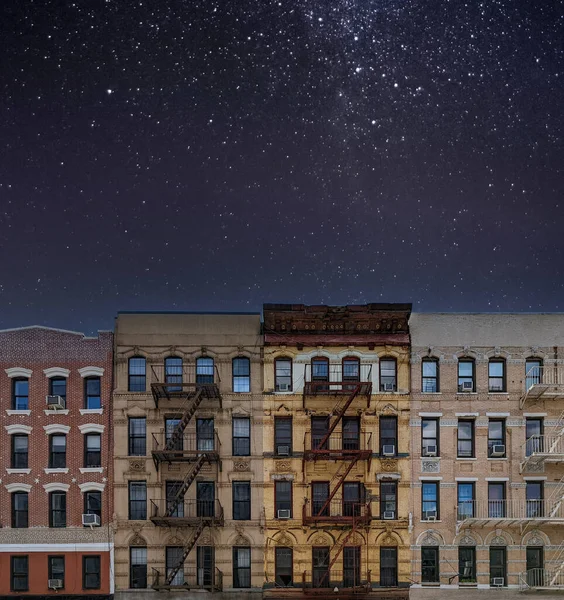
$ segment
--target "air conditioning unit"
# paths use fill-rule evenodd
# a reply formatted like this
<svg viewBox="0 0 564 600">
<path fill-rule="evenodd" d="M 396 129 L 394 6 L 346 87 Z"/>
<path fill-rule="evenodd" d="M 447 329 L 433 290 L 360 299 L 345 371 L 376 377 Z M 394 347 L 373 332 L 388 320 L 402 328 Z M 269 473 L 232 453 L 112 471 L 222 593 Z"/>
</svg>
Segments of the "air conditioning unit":
<svg viewBox="0 0 564 600">
<path fill-rule="evenodd" d="M 393 383 L 384 383 L 383 386 L 383 388 L 385 392 L 393 392 L 395 389 L 395 384 Z"/>
<path fill-rule="evenodd" d="M 473 392 L 474 388 L 474 385 L 472 381 L 464 381 L 460 387 L 460 391 L 463 392 Z"/>
<path fill-rule="evenodd" d="M 286 383 L 281 383 L 277 385 L 277 391 L 284 392 L 290 391 L 290 384 Z"/>
<path fill-rule="evenodd" d="M 83 526 L 88 526 L 92 527 L 96 526 L 100 526 L 100 518 L 98 515 L 94 514 L 82 514 L 82 522 Z"/>
<path fill-rule="evenodd" d="M 491 456 L 494 457 L 501 457 L 505 456 L 506 451 L 505 446 L 506 445 L 494 445 L 492 448 Z"/>
<path fill-rule="evenodd" d="M 423 516 L 423 520 L 428 521 L 436 521 L 437 517 L 437 511 L 435 510 L 427 510 L 429 511 L 424 511 Z"/>
<path fill-rule="evenodd" d="M 382 450 L 382 454 L 385 456 L 395 456 L 395 445 L 383 445 Z"/>
<path fill-rule="evenodd" d="M 502 392 L 503 390 L 503 385 L 501 384 L 490 384 L 489 389 L 490 392 Z"/>
<path fill-rule="evenodd" d="M 63 580 L 61 579 L 49 579 L 48 582 L 48 588 L 53 589 L 62 589 L 63 587 Z"/>
<path fill-rule="evenodd" d="M 384 511 L 383 515 L 383 519 L 387 520 L 391 520 L 395 519 L 395 512 L 393 511 Z"/>
<path fill-rule="evenodd" d="M 286 445 L 281 445 L 277 446 L 277 455 L 280 456 L 289 456 L 290 452 L 290 446 Z"/>
<path fill-rule="evenodd" d="M 437 446 L 435 445 L 430 445 L 425 448 L 425 456 L 432 457 L 437 456 Z"/>
<path fill-rule="evenodd" d="M 496 587 L 500 587 L 504 586 L 504 578 L 502 577 L 496 577 L 492 578 L 492 586 Z"/>
<path fill-rule="evenodd" d="M 57 395 L 46 395 L 46 403 L 49 409 L 54 410 L 61 409 L 65 409 L 65 400 L 61 396 Z"/>
<path fill-rule="evenodd" d="M 291 517 L 291 513 L 290 509 L 279 509 L 277 512 L 277 518 L 280 519 L 290 519 Z"/>
</svg>

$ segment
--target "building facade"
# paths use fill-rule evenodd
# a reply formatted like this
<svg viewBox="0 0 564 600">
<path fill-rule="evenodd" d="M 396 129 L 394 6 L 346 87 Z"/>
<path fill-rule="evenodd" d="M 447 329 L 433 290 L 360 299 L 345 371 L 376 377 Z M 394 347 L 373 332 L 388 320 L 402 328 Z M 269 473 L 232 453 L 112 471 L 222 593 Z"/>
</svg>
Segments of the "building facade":
<svg viewBox="0 0 564 600">
<path fill-rule="evenodd" d="M 146 587 L 145 597 L 163 591 L 186 598 L 193 592 L 200 598 L 203 591 L 212 596 L 233 591 L 238 597 L 261 592 L 263 579 L 262 484 L 262 408 L 261 329 L 260 314 L 119 313 L 115 330 L 115 364 L 114 419 L 116 586 L 116 595 L 137 594 Z"/>
<path fill-rule="evenodd" d="M 101 331 L 97 337 L 89 338 L 80 333 L 42 327 L 24 327 L 0 331 L 0 401 L 2 405 L 0 505 L 0 598 L 25 596 L 31 598 L 87 596 L 93 598 L 109 598 L 113 592 L 112 494 L 111 409 L 113 334 Z"/>
<path fill-rule="evenodd" d="M 411 464 L 409 456 L 409 367 L 410 346 L 408 322 L 411 306 L 370 304 L 363 306 L 344 306 L 264 305 L 264 451 L 265 597 L 274 598 L 311 596 L 345 598 L 351 596 L 359 598 L 377 595 L 407 597 L 410 573 L 409 501 Z"/>
<path fill-rule="evenodd" d="M 412 511 L 414 518 L 413 541 L 412 596 L 416 597 L 436 597 L 440 588 L 464 590 L 496 588 L 520 590 L 564 587 L 564 485 L 562 463 L 564 456 L 562 437 L 564 425 L 564 320 L 561 314 L 413 314 L 410 323 L 412 346 Z"/>
</svg>

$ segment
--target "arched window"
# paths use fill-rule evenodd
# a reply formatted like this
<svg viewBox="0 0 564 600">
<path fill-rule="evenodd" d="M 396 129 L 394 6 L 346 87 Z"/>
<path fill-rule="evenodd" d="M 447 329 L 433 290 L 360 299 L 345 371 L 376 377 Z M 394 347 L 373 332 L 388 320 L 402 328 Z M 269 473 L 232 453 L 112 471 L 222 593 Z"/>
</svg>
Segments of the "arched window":
<svg viewBox="0 0 564 600">
<path fill-rule="evenodd" d="M 490 359 L 488 365 L 488 388 L 489 392 L 506 392 L 506 375 L 505 360 L 501 358 L 496 358 L 494 359 Z"/>
<path fill-rule="evenodd" d="M 232 363 L 233 391 L 241 393 L 250 392 L 250 359 L 246 357 L 237 357 L 232 360 Z"/>
<path fill-rule="evenodd" d="M 379 362 L 380 391 L 385 392 L 395 392 L 397 389 L 397 362 L 395 358 L 391 357 L 383 357 Z"/>
<path fill-rule="evenodd" d="M 542 359 L 535 357 L 530 357 L 526 359 L 525 371 L 525 375 L 526 389 L 527 391 L 534 385 L 541 383 L 542 379 L 543 367 L 543 363 Z"/>
<path fill-rule="evenodd" d="M 214 362 L 213 358 L 209 357 L 199 357 L 196 361 L 196 384 L 214 384 Z"/>
<path fill-rule="evenodd" d="M 168 392 L 178 392 L 182 391 L 183 373 L 183 363 L 182 358 L 174 356 L 170 356 L 165 359 L 165 382 L 168 384 L 173 384 L 167 386 Z"/>
<path fill-rule="evenodd" d="M 435 358 L 424 358 L 422 361 L 422 393 L 434 393 L 439 392 L 439 361 Z"/>
<path fill-rule="evenodd" d="M 342 378 L 343 382 L 360 382 L 360 359 L 357 357 L 344 357 L 342 363 Z"/>
<path fill-rule="evenodd" d="M 133 392 L 142 392 L 146 391 L 146 358 L 137 356 L 129 358 L 128 367 L 128 391 Z"/>
<path fill-rule="evenodd" d="M 458 361 L 458 392 L 476 392 L 475 377 L 475 361 L 471 358 L 463 358 Z"/>
<path fill-rule="evenodd" d="M 280 357 L 275 359 L 274 366 L 275 364 L 275 391 L 280 392 L 285 392 L 292 391 L 293 386 L 292 377 L 292 358 Z"/>
</svg>

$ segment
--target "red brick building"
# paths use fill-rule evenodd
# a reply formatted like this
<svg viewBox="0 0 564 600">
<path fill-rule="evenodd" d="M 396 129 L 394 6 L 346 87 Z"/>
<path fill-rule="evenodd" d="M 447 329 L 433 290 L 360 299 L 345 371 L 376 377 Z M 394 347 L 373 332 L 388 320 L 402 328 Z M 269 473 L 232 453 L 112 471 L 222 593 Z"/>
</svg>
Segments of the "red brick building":
<svg viewBox="0 0 564 600">
<path fill-rule="evenodd" d="M 3 451 L 0 455 L 0 598 L 17 597 L 37 598 L 55 595 L 60 599 L 84 596 L 91 598 L 109 598 L 113 592 L 113 549 L 111 521 L 113 511 L 111 402 L 113 363 L 113 333 L 104 331 L 91 338 L 76 332 L 34 326 L 0 331 L 0 442 Z"/>
</svg>

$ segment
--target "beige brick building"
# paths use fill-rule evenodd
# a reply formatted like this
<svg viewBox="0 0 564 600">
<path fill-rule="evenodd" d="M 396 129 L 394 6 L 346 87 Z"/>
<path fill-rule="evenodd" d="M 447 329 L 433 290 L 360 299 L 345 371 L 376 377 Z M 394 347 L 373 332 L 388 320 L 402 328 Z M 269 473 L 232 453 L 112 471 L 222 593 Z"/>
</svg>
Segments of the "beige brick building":
<svg viewBox="0 0 564 600">
<path fill-rule="evenodd" d="M 262 590 L 264 537 L 260 525 L 262 510 L 262 387 L 260 314 L 119 313 L 115 330 L 115 365 L 114 422 L 116 595 L 137 594 L 142 587 L 157 590 L 180 591 L 183 598 L 191 597 L 187 590 L 214 595 L 235 590 L 238 599 Z"/>
<path fill-rule="evenodd" d="M 456 589 L 483 589 L 494 587 L 521 589 L 564 586 L 564 509 L 562 505 L 564 448 L 562 440 L 564 401 L 564 316 L 554 314 L 413 314 L 410 321 L 412 347 L 411 392 L 412 511 L 413 515 L 412 548 L 412 597 L 430 597 L 425 587 Z"/>
</svg>

